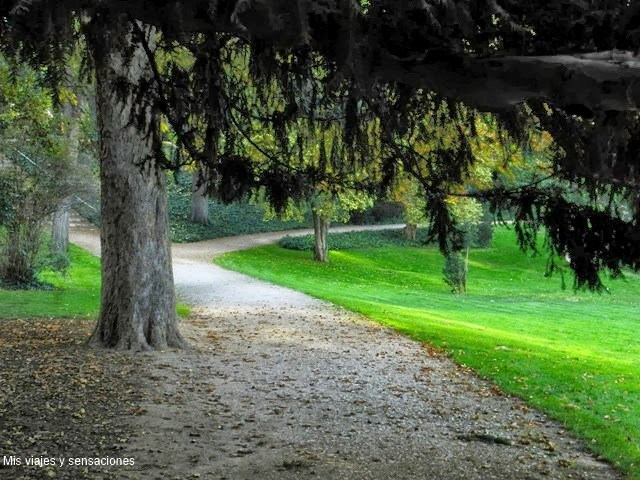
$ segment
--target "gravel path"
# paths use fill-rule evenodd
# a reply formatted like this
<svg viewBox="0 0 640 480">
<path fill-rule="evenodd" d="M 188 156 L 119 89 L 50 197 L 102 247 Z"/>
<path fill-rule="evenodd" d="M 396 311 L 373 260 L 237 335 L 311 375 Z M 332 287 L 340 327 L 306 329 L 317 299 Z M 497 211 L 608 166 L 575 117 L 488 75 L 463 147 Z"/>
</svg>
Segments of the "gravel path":
<svg viewBox="0 0 640 480">
<path fill-rule="evenodd" d="M 253 235 L 173 246 L 176 287 L 183 301 L 195 306 L 194 315 L 180 326 L 193 346 L 193 350 L 145 354 L 149 372 L 140 380 L 144 395 L 139 414 L 131 418 L 134 434 L 122 455 L 136 458 L 135 470 L 113 472 L 110 478 L 162 479 L 181 478 L 282 480 L 291 479 L 497 479 L 572 478 L 601 479 L 620 478 L 612 468 L 592 456 L 558 424 L 514 398 L 503 395 L 496 387 L 427 347 L 355 315 L 292 290 L 276 286 L 213 266 L 209 259 L 216 254 L 271 243 L 283 233 Z M 75 230 L 72 241 L 96 253 L 96 232 Z"/>
</svg>

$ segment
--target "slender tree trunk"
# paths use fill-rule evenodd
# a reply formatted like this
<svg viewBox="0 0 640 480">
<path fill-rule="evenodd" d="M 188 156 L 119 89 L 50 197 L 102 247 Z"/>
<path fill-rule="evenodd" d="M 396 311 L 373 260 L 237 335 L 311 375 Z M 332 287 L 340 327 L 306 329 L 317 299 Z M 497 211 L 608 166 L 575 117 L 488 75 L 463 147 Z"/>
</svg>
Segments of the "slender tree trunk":
<svg viewBox="0 0 640 480">
<path fill-rule="evenodd" d="M 330 221 L 325 217 L 313 211 L 314 237 L 314 260 L 321 262 L 328 262 L 328 247 L 327 238 Z"/>
<path fill-rule="evenodd" d="M 61 200 L 57 207 L 52 219 L 52 233 L 51 252 L 55 254 L 67 254 L 69 246 L 69 226 L 70 208 L 72 202 L 70 196 Z M 80 120 L 77 109 L 68 101 L 63 108 L 63 114 L 66 124 L 66 133 L 68 149 L 68 160 L 72 166 L 77 164 L 79 154 L 80 132 Z"/>
<path fill-rule="evenodd" d="M 405 239 L 407 240 L 414 241 L 417 239 L 417 225 L 415 224 L 407 223 L 403 230 Z"/>
<path fill-rule="evenodd" d="M 148 104 L 135 100 L 140 86 L 150 87 L 152 74 L 147 57 L 143 49 L 133 41 L 126 17 L 121 17 L 108 26 L 102 18 L 95 19 L 89 28 L 96 65 L 96 95 L 101 148 L 102 225 L 101 230 L 102 252 L 102 279 L 101 308 L 97 326 L 90 340 L 90 345 L 136 351 L 186 346 L 178 330 L 169 236 L 165 175 L 155 159 L 160 137 L 158 117 Z M 145 31 L 153 46 L 154 30 L 146 27 Z"/>
<path fill-rule="evenodd" d="M 209 225 L 209 198 L 206 192 L 206 186 L 204 182 L 199 186 L 200 176 L 200 172 L 194 171 L 192 174 L 192 187 L 191 210 L 191 222 L 196 224 L 205 225 Z"/>
<path fill-rule="evenodd" d="M 67 197 L 59 203 L 53 215 L 52 222 L 52 229 L 51 252 L 55 254 L 67 254 L 69 247 L 69 225 L 71 201 L 70 197 Z"/>
</svg>

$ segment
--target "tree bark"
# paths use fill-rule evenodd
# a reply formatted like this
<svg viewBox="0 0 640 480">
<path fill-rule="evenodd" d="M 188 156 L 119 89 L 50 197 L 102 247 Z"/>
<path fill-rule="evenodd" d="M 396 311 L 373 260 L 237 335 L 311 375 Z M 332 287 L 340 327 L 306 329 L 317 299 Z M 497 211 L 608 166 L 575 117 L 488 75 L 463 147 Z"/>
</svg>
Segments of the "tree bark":
<svg viewBox="0 0 640 480">
<path fill-rule="evenodd" d="M 101 147 L 102 226 L 101 230 L 102 268 L 101 306 L 98 323 L 89 343 L 95 346 L 137 351 L 187 346 L 178 329 L 169 235 L 165 175 L 156 159 L 160 139 L 158 117 L 148 102 L 142 101 L 137 97 L 141 84 L 149 88 L 152 73 L 145 50 L 133 40 L 129 23 L 125 17 L 120 17 L 108 27 L 103 19 L 97 19 L 89 27 L 90 40 L 96 62 L 96 94 Z M 156 34 L 153 28 L 143 28 L 151 44 Z"/>
<path fill-rule="evenodd" d="M 327 218 L 313 211 L 314 237 L 314 260 L 321 262 L 328 262 L 328 244 L 327 239 L 330 222 Z"/>
<path fill-rule="evenodd" d="M 417 224 L 407 223 L 403 230 L 405 239 L 407 240 L 414 241 L 417 239 Z"/>
<path fill-rule="evenodd" d="M 209 225 L 209 198 L 206 192 L 206 186 L 203 181 L 199 186 L 200 178 L 200 172 L 194 171 L 192 174 L 192 187 L 191 210 L 191 222 L 196 224 L 205 225 Z"/>
</svg>

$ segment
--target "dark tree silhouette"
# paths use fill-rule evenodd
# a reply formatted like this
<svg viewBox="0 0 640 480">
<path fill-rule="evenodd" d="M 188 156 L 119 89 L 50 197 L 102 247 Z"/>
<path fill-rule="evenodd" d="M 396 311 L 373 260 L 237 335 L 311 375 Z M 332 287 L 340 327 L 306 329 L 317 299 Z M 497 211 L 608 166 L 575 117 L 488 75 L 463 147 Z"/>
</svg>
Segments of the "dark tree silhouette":
<svg viewBox="0 0 640 480">
<path fill-rule="evenodd" d="M 97 344 L 136 349 L 183 345 L 176 326 L 161 168 L 176 166 L 162 157 L 156 120 L 164 114 L 185 150 L 209 171 L 210 193 L 230 200 L 262 185 L 277 208 L 302 192 L 321 171 L 287 170 L 286 156 L 301 154 L 308 139 L 299 127 L 299 118 L 339 125 L 344 133 L 345 157 L 355 166 L 374 157 L 383 164 L 380 184 L 389 184 L 398 170 L 417 171 L 416 165 L 428 163 L 431 176 L 419 179 L 428 190 L 428 212 L 445 251 L 456 230 L 444 207 L 444 199 L 472 162 L 469 145 L 477 112 L 492 112 L 512 139 L 524 143 L 531 129 L 546 129 L 556 140 L 554 181 L 475 193 L 498 209 L 515 208 L 521 243 L 532 248 L 535 228 L 545 226 L 556 254 L 569 256 L 579 284 L 600 285 L 598 273 L 604 267 L 618 274 L 624 264 L 637 269 L 640 256 L 640 171 L 638 167 L 640 84 L 640 3 L 623 0 L 566 1 L 526 0 L 259 0 L 13 0 L 0 0 L 0 45 L 5 52 L 47 67 L 52 85 L 64 75 L 65 53 L 83 32 L 97 77 L 102 146 L 104 287 L 102 311 L 94 339 Z M 460 137 L 455 147 L 442 145 L 438 158 L 423 158 L 413 150 L 407 136 L 425 115 L 438 115 L 439 121 L 460 124 Z M 276 146 L 250 145 L 266 158 L 258 167 L 248 161 L 247 146 L 256 128 L 268 128 L 276 138 Z M 188 69 L 176 63 L 157 67 L 157 50 L 188 49 L 196 61 Z M 234 73 L 243 54 L 248 59 L 244 76 Z M 380 125 L 380 138 L 370 138 L 372 124 Z M 623 215 L 616 206 L 623 203 L 630 208 Z M 386 147 L 374 149 L 372 143 L 382 141 Z"/>
</svg>

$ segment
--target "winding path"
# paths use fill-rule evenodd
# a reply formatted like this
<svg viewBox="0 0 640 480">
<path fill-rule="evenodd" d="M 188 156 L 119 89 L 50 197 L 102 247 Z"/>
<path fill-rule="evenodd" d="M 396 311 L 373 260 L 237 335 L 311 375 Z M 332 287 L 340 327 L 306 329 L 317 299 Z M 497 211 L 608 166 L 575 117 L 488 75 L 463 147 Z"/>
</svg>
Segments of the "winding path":
<svg viewBox="0 0 640 480">
<path fill-rule="evenodd" d="M 280 480 L 297 479 L 449 479 L 620 478 L 614 470 L 585 452 L 582 445 L 556 424 L 516 399 L 503 395 L 491 384 L 425 346 L 350 313 L 300 293 L 224 270 L 209 261 L 216 254 L 271 243 L 284 234 L 271 232 L 173 247 L 175 280 L 182 300 L 196 307 L 193 315 L 180 326 L 194 346 L 193 350 L 147 354 L 149 370 L 142 387 L 148 394 L 142 407 L 147 414 L 131 418 L 138 433 L 125 452 L 137 459 L 135 471 L 123 473 L 121 478 L 160 479 L 183 478 Z M 96 232 L 75 229 L 71 241 L 96 253 Z"/>
</svg>

